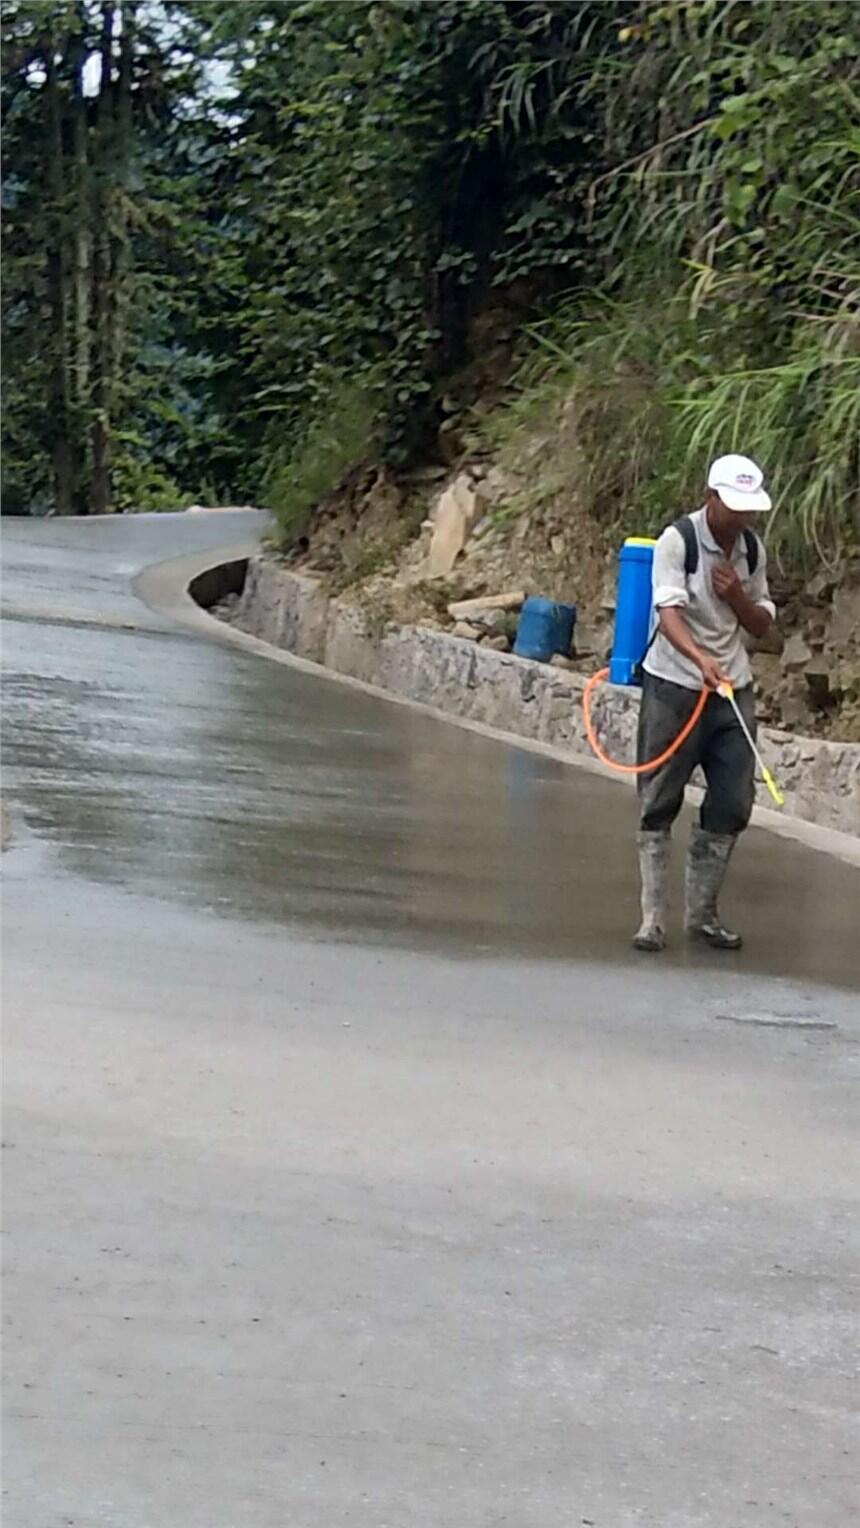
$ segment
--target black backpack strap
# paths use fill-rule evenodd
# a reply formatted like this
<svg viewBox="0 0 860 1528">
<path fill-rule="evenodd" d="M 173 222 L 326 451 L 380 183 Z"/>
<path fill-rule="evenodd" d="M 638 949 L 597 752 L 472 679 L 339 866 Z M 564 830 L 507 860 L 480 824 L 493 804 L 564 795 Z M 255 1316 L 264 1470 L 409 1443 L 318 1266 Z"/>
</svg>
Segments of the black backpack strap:
<svg viewBox="0 0 860 1528">
<path fill-rule="evenodd" d="M 699 549 L 697 533 L 690 515 L 684 515 L 673 522 L 672 527 L 679 532 L 683 540 L 685 549 L 685 577 L 689 578 L 694 575 L 698 567 L 699 559 Z"/>
<path fill-rule="evenodd" d="M 743 533 L 749 574 L 752 578 L 755 573 L 759 562 L 759 538 L 751 528 L 744 528 Z"/>
<path fill-rule="evenodd" d="M 659 620 L 656 620 L 652 631 L 650 635 L 644 652 L 635 669 L 635 676 L 641 684 L 644 661 L 650 652 L 659 633 L 660 629 Z"/>
</svg>

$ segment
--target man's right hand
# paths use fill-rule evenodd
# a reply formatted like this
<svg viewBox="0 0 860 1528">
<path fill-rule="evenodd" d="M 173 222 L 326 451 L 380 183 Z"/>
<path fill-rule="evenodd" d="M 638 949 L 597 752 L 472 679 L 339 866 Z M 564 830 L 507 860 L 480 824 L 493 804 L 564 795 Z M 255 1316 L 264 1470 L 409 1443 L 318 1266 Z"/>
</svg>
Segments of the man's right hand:
<svg viewBox="0 0 860 1528">
<path fill-rule="evenodd" d="M 705 685 L 710 691 L 716 691 L 723 685 L 727 685 L 731 682 L 716 660 L 704 654 L 700 654 L 698 660 Z"/>
</svg>

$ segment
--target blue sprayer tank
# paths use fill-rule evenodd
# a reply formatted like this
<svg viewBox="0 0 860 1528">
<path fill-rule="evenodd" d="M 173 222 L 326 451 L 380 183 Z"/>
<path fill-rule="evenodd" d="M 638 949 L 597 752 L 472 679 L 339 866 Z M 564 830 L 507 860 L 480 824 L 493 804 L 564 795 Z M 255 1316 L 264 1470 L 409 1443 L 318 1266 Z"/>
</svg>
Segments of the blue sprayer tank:
<svg viewBox="0 0 860 1528">
<path fill-rule="evenodd" d="M 561 603 L 538 597 L 529 597 L 524 602 L 518 624 L 513 652 L 520 657 L 547 662 L 556 652 L 567 656 L 570 650 L 576 613 L 575 606 Z"/>
<path fill-rule="evenodd" d="M 639 668 L 648 644 L 651 622 L 652 600 L 652 569 L 655 541 L 649 538 L 633 537 L 627 539 L 618 554 L 618 572 L 614 636 L 609 672 L 610 683 L 621 685 L 635 685 L 641 682 Z"/>
</svg>

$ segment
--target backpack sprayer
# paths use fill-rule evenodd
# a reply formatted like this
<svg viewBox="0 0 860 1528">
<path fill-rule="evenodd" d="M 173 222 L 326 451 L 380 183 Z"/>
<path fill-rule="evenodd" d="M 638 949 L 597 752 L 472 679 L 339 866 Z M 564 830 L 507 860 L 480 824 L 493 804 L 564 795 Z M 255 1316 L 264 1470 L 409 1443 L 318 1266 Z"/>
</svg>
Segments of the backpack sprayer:
<svg viewBox="0 0 860 1528">
<path fill-rule="evenodd" d="M 620 773 L 635 775 L 650 773 L 660 767 L 677 752 L 693 731 L 703 711 L 709 695 L 708 687 L 703 687 L 689 718 L 670 745 L 659 755 L 641 764 L 621 764 L 607 755 L 598 741 L 591 716 L 591 702 L 594 689 L 607 680 L 616 685 L 641 686 L 641 665 L 650 644 L 654 615 L 652 600 L 652 570 L 655 539 L 633 536 L 627 539 L 618 554 L 619 569 L 613 646 L 609 665 L 596 673 L 586 683 L 582 700 L 584 726 L 589 743 L 597 758 L 608 767 Z M 732 685 L 721 685 L 718 694 L 730 703 L 761 772 L 762 778 L 775 804 L 781 807 L 785 799 L 764 762 L 737 703 Z M 695 569 L 698 550 L 695 546 L 695 533 L 687 516 L 677 523 L 685 543 L 685 570 L 688 576 Z M 756 548 L 754 556 L 748 540 L 747 544 L 748 562 L 753 572 L 758 553 L 756 538 L 750 537 Z M 687 526 L 694 532 L 691 539 Z"/>
</svg>

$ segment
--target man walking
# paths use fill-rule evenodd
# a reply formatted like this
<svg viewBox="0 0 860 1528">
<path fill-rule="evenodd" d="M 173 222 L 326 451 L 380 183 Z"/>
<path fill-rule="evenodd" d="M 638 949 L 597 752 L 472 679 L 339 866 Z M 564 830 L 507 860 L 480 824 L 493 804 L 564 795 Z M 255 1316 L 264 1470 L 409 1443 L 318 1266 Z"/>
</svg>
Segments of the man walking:
<svg viewBox="0 0 860 1528">
<path fill-rule="evenodd" d="M 696 766 L 702 766 L 707 788 L 697 826 L 693 828 L 687 860 L 685 927 L 690 934 L 720 949 L 740 949 L 741 937 L 722 926 L 716 904 L 735 842 L 750 820 L 754 794 L 754 759 L 729 701 L 715 693 L 721 684 L 729 683 L 753 737 L 756 728 L 751 668 L 741 633 L 763 637 L 776 615 L 767 586 L 765 549 L 753 528 L 755 516 L 772 508 L 759 466 L 742 455 L 727 455 L 711 464 L 704 506 L 666 529 L 654 547 L 653 600 L 658 624 L 645 658 L 638 738 L 638 763 L 658 756 L 670 745 L 690 716 L 703 685 L 711 692 L 699 721 L 681 748 L 659 769 L 639 776 L 640 817 L 638 841 L 642 894 L 642 921 L 633 943 L 641 951 L 660 951 L 666 942 L 670 830 L 683 804 L 684 790 Z"/>
</svg>

